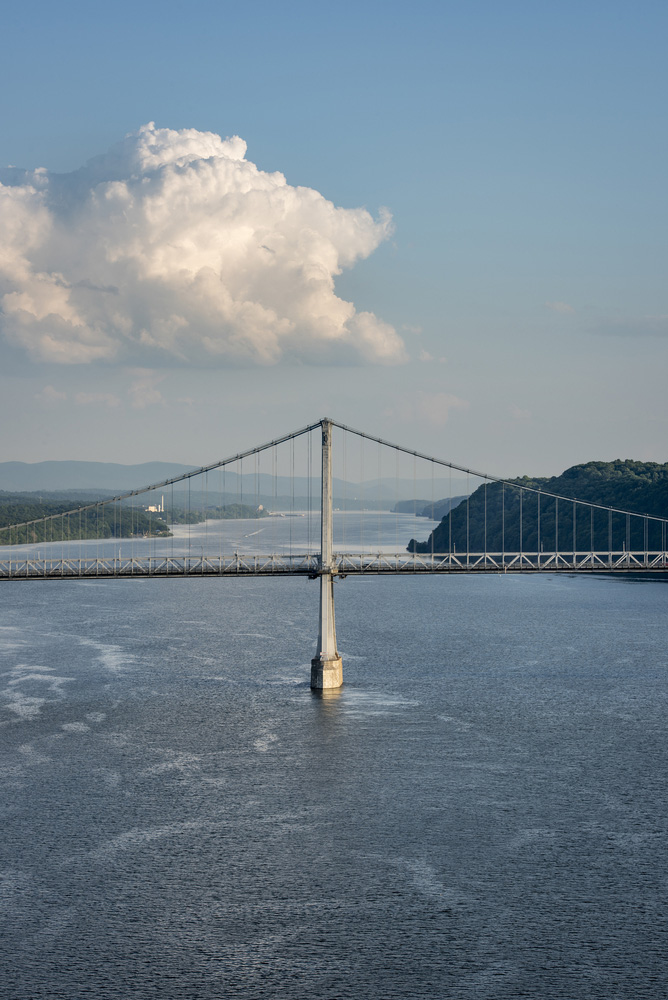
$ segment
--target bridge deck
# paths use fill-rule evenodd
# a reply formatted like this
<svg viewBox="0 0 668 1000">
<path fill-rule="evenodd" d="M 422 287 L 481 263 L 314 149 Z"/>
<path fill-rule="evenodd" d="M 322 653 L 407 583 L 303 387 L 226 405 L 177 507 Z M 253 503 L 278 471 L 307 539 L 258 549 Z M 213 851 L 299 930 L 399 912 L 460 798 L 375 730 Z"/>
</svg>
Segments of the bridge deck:
<svg viewBox="0 0 668 1000">
<path fill-rule="evenodd" d="M 315 553 L 295 554 L 204 556 L 200 555 L 35 558 L 29 556 L 0 559 L 0 580 L 35 579 L 144 578 L 177 578 L 261 576 L 317 576 L 320 572 L 320 555 Z M 536 553 L 446 553 L 442 554 L 376 553 L 341 553 L 333 555 L 332 572 L 336 575 L 397 575 L 518 572 L 527 573 L 545 572 L 590 573 L 668 572 L 668 552 L 617 552 Z"/>
</svg>

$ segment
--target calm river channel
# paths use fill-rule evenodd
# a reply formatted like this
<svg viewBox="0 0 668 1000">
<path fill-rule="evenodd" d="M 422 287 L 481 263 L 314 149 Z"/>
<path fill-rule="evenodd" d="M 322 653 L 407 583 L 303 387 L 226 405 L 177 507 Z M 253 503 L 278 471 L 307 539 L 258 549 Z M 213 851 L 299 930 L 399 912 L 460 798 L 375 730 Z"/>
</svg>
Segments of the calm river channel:
<svg viewBox="0 0 668 1000">
<path fill-rule="evenodd" d="M 462 998 L 657 999 L 668 995 L 668 866 L 667 837 L 668 585 L 659 579 L 508 575 L 345 579 L 335 586 L 338 636 L 346 683 L 340 693 L 320 698 L 309 690 L 310 659 L 316 648 L 318 584 L 299 578 L 272 579 L 13 582 L 0 584 L 0 997 L 4 1000 L 157 1000 Z M 235 522 L 239 545 L 263 550 L 261 522 Z M 432 523 L 403 518 L 401 535 L 426 537 Z M 298 530 L 286 518 L 274 532 Z M 388 514 L 388 533 L 400 530 Z"/>
</svg>

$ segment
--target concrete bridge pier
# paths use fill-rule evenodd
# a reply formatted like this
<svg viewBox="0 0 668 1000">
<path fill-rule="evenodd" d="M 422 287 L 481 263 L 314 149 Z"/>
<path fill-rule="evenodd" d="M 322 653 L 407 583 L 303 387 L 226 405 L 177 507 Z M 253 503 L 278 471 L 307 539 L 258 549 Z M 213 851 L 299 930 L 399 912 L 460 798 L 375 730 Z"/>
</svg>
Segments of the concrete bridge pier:
<svg viewBox="0 0 668 1000">
<path fill-rule="evenodd" d="M 332 428 L 330 419 L 323 419 L 321 423 L 322 431 L 321 525 L 320 594 L 319 629 L 318 642 L 316 655 L 311 662 L 311 688 L 318 690 L 337 688 L 342 685 L 342 659 L 337 650 L 335 629 L 332 562 L 332 544 L 333 540 L 332 517 L 332 483 L 331 440 Z"/>
<path fill-rule="evenodd" d="M 311 688 L 318 690 L 336 688 L 340 687 L 343 681 L 342 672 L 342 659 L 338 652 L 336 645 L 333 588 L 333 577 L 331 573 L 323 572 L 320 576 L 320 600 L 318 652 L 311 662 Z"/>
</svg>

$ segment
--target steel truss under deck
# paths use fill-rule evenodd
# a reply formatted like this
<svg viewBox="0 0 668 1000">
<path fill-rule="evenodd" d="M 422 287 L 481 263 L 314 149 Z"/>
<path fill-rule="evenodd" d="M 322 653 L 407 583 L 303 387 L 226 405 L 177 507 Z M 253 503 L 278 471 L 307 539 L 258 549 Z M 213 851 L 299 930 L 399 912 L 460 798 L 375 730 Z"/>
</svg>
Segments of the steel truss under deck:
<svg viewBox="0 0 668 1000">
<path fill-rule="evenodd" d="M 613 552 L 538 553 L 525 552 L 449 553 L 439 554 L 379 553 L 375 554 L 333 553 L 331 560 L 331 576 L 366 575 L 402 575 L 464 573 L 625 573 L 667 572 L 668 568 L 668 552 Z M 196 556 L 186 555 L 69 558 L 65 557 L 44 559 L 31 557 L 0 559 L 0 580 L 39 579 L 172 578 L 274 576 L 304 576 L 315 578 L 323 573 L 320 552 L 294 555 L 273 554 L 265 555 Z"/>
</svg>

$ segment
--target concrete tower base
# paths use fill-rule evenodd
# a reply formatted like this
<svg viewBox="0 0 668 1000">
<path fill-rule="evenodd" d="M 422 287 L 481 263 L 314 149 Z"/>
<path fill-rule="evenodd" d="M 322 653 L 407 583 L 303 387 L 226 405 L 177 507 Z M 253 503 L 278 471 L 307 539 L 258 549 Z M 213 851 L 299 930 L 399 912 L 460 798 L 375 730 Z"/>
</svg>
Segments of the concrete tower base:
<svg viewBox="0 0 668 1000">
<path fill-rule="evenodd" d="M 318 656 L 311 660 L 311 688 L 317 690 L 331 689 L 340 687 L 343 683 L 342 666 L 342 658 L 338 656 L 328 659 Z"/>
</svg>

